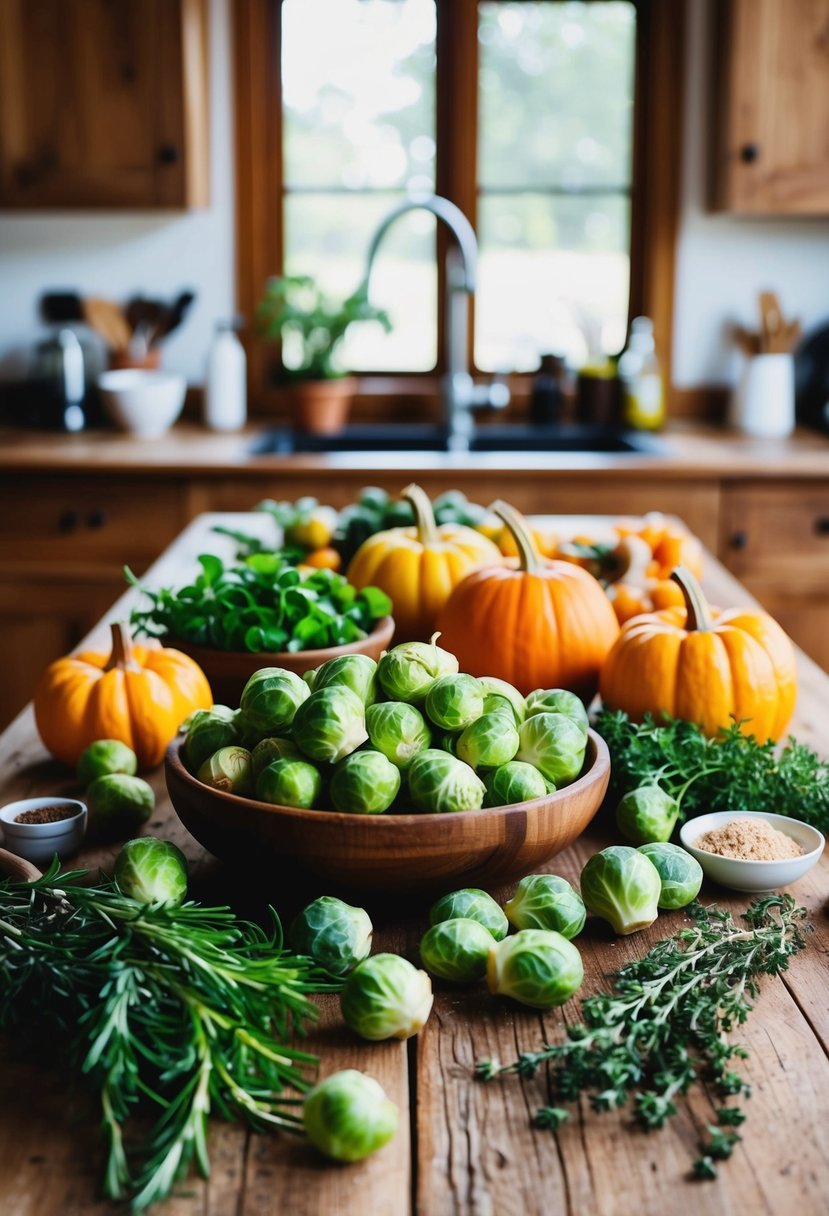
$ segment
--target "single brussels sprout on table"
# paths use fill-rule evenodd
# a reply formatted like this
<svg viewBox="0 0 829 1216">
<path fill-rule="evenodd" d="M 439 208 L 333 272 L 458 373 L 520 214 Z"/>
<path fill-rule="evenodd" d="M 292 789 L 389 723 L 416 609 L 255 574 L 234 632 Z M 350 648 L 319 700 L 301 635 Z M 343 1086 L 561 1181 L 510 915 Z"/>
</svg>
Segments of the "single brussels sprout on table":
<svg viewBox="0 0 829 1216">
<path fill-rule="evenodd" d="M 387 810 L 394 800 L 400 788 L 401 780 L 399 769 L 381 751 L 366 750 L 355 752 L 341 760 L 336 766 L 332 775 L 329 788 L 330 796 L 336 810 L 347 813 L 364 814 L 378 814 Z"/>
<path fill-rule="evenodd" d="M 560 713 L 541 712 L 528 717 L 519 730 L 520 744 L 515 758 L 533 765 L 558 788 L 574 781 L 578 776 L 583 765 L 586 746 L 586 736 L 573 720 Z"/>
<path fill-rule="evenodd" d="M 296 743 L 291 739 L 275 736 L 270 736 L 261 740 L 256 744 L 251 752 L 251 770 L 254 783 L 263 769 L 273 762 L 283 759 L 303 759 L 302 753 Z"/>
<path fill-rule="evenodd" d="M 305 755 L 318 762 L 335 763 L 354 751 L 368 739 L 365 723 L 365 708 L 359 697 L 347 687 L 335 685 L 312 692 L 295 713 L 293 725 L 293 737 Z"/>
<path fill-rule="evenodd" d="M 636 845 L 668 841 L 676 824 L 679 813 L 679 807 L 674 798 L 655 783 L 640 787 L 625 794 L 618 804 L 615 815 L 617 828 L 624 838 Z"/>
<path fill-rule="evenodd" d="M 527 711 L 525 699 L 515 687 L 507 682 L 496 677 L 482 676 L 479 681 L 484 690 L 484 714 L 510 711 L 512 715 L 516 726 L 520 726 L 526 718 Z"/>
<path fill-rule="evenodd" d="M 430 925 L 434 926 L 441 922 L 457 919 L 471 919 L 483 926 L 494 940 L 499 941 L 507 936 L 509 924 L 505 913 L 493 898 L 484 890 L 475 888 L 465 888 L 445 895 L 432 904 L 429 914 Z"/>
<path fill-rule="evenodd" d="M 513 722 L 504 715 L 497 712 L 483 715 L 466 727 L 459 736 L 456 747 L 457 756 L 473 768 L 497 768 L 510 762 L 517 752 L 519 745 L 519 733 Z"/>
<path fill-rule="evenodd" d="M 589 724 L 587 710 L 581 699 L 574 693 L 565 689 L 538 689 L 529 694 L 526 701 L 526 712 L 528 717 L 541 713 L 553 712 L 562 714 L 575 722 L 586 736 Z"/>
<path fill-rule="evenodd" d="M 518 930 L 531 929 L 554 930 L 569 940 L 578 935 L 584 927 L 586 919 L 586 910 L 582 898 L 564 878 L 548 874 L 526 876 L 520 881 L 513 897 L 505 904 L 504 911 L 512 926 Z"/>
<path fill-rule="evenodd" d="M 401 770 L 407 769 L 413 758 L 431 745 L 431 730 L 419 710 L 406 702 L 388 701 L 369 706 L 366 710 L 366 727 L 372 746 L 382 753 Z"/>
<path fill-rule="evenodd" d="M 117 857 L 113 872 L 115 880 L 122 894 L 143 904 L 163 904 L 169 907 L 178 907 L 186 898 L 188 875 L 187 862 L 183 852 L 170 842 L 152 837 L 140 837 L 126 842 Z"/>
<path fill-rule="evenodd" d="M 406 642 L 394 647 L 382 656 L 377 665 L 377 678 L 386 696 L 391 700 L 404 701 L 414 704 L 422 703 L 436 680 L 445 675 L 457 674 L 459 669 L 458 660 L 454 655 L 438 646 L 433 641 L 428 643 L 422 642 Z"/>
<path fill-rule="evenodd" d="M 370 955 L 373 928 L 371 920 L 365 910 L 350 905 L 335 897 L 323 896 L 313 901 L 293 921 L 288 936 L 291 946 L 299 953 L 308 955 L 332 974 L 340 976 L 350 972 Z"/>
<path fill-rule="evenodd" d="M 88 810 L 90 834 L 100 840 L 112 840 L 123 839 L 136 831 L 149 819 L 155 808 L 155 795 L 151 786 L 140 777 L 122 774 L 106 774 L 93 781 L 86 791 L 85 796 Z"/>
<path fill-rule="evenodd" d="M 491 934 L 477 921 L 470 918 L 456 918 L 442 921 L 429 928 L 420 943 L 420 956 L 424 967 L 433 976 L 460 983 L 471 983 L 483 978 L 486 972 L 488 956 L 494 940 Z"/>
<path fill-rule="evenodd" d="M 427 1021 L 433 1002 L 431 980 L 425 971 L 419 970 L 401 956 L 382 952 L 369 958 L 358 966 L 347 979 L 340 995 L 342 1015 L 348 1027 L 365 1039 L 376 1041 L 392 1038 L 405 1039 L 418 1032 Z"/>
<path fill-rule="evenodd" d="M 547 1009 L 564 1003 L 578 990 L 583 980 L 583 963 L 578 949 L 560 933 L 550 930 L 524 929 L 491 947 L 487 969 L 488 986 L 491 993 L 510 997 L 532 1008 Z"/>
<path fill-rule="evenodd" d="M 538 769 L 524 761 L 512 760 L 485 774 L 484 779 L 487 790 L 486 804 L 491 807 L 506 806 L 542 797 L 555 790 L 555 786 L 546 780 Z"/>
<path fill-rule="evenodd" d="M 645 855 L 658 871 L 661 883 L 661 892 L 658 903 L 660 909 L 677 909 L 687 906 L 697 897 L 703 881 L 703 871 L 698 861 L 681 847 L 665 842 L 652 842 L 641 845 L 637 851 Z"/>
<path fill-rule="evenodd" d="M 339 686 L 346 686 L 357 695 L 367 707 L 377 700 L 376 678 L 377 664 L 371 657 L 361 654 L 351 654 L 334 657 L 316 669 L 312 692 L 326 687 Z"/>
<path fill-rule="evenodd" d="M 327 1077 L 308 1093 L 303 1103 L 303 1125 L 309 1141 L 323 1154 L 338 1161 L 351 1162 L 359 1161 L 381 1148 L 394 1137 L 398 1123 L 398 1109 L 387 1097 L 384 1090 L 376 1080 L 356 1070 L 346 1069 Z"/>
<path fill-rule="evenodd" d="M 415 758 L 408 771 L 408 786 L 412 802 L 419 811 L 437 813 L 446 813 L 481 808 L 486 790 L 484 784 L 470 766 L 448 753 L 433 749 L 426 749 Z"/>
<path fill-rule="evenodd" d="M 297 708 L 311 695 L 308 685 L 300 676 L 281 668 L 265 667 L 254 673 L 247 682 L 240 697 L 240 713 L 242 733 L 246 730 L 261 735 L 276 735 L 286 730 L 292 725 Z"/>
<path fill-rule="evenodd" d="M 626 935 L 648 926 L 656 920 L 661 892 L 661 880 L 658 870 L 646 855 L 629 846 L 609 846 L 590 858 L 583 868 L 580 879 L 581 895 L 588 910 L 609 922 L 616 933 Z"/>
<path fill-rule="evenodd" d="M 250 752 L 242 746 L 234 745 L 221 748 L 202 763 L 197 773 L 198 780 L 218 790 L 243 796 L 249 796 L 252 786 Z"/>
<path fill-rule="evenodd" d="M 274 760 L 260 771 L 255 784 L 255 796 L 257 800 L 280 806 L 287 806 L 303 809 L 312 809 L 319 805 L 322 789 L 322 779 L 317 767 L 303 759 L 289 759 Z"/>
<path fill-rule="evenodd" d="M 112 774 L 119 774 L 133 776 L 137 773 L 137 757 L 134 751 L 120 740 L 110 739 L 100 739 L 90 744 L 81 755 L 77 763 L 76 773 L 79 784 L 86 787 L 99 777 Z"/>
<path fill-rule="evenodd" d="M 435 725 L 444 730 L 461 731 L 470 723 L 478 719 L 483 711 L 484 694 L 482 687 L 475 677 L 464 674 L 457 674 L 442 677 L 435 681 L 428 693 L 425 702 L 425 711 L 428 717 Z"/>
</svg>

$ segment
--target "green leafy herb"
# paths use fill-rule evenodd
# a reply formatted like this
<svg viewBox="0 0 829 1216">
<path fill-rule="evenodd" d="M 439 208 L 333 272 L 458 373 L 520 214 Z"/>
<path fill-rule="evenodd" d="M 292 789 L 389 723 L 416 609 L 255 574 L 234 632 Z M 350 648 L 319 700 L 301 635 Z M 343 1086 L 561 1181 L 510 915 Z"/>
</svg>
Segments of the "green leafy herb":
<svg viewBox="0 0 829 1216">
<path fill-rule="evenodd" d="M 226 907 L 144 905 L 122 895 L 113 883 L 91 888 L 73 885 L 83 872 L 60 873 L 57 862 L 35 884 L 0 882 L 0 1027 L 34 1037 L 40 1055 L 48 1045 L 62 1052 L 68 1065 L 80 1069 L 99 1094 L 106 1151 L 103 1191 L 113 1199 L 131 1197 L 135 1212 L 166 1196 L 193 1161 L 204 1177 L 209 1171 L 206 1140 L 208 1114 L 241 1119 L 259 1131 L 270 1126 L 301 1132 L 300 1096 L 312 1085 L 316 1057 L 287 1045 L 293 1032 L 318 1014 L 307 994 L 337 988 L 341 985 L 308 958 L 283 950 L 281 929 L 274 913 L 271 933 L 239 919 Z M 137 1113 L 150 1114 L 152 1125 L 141 1150 L 128 1157 L 123 1126 Z"/>
<path fill-rule="evenodd" d="M 807 822 L 825 832 L 829 829 L 829 765 L 808 747 L 792 738 L 780 750 L 772 741 L 760 742 L 753 736 L 742 734 L 735 723 L 713 739 L 706 738 L 695 724 L 677 718 L 658 722 L 649 714 L 640 725 L 632 722 L 624 712 L 602 710 L 597 716 L 595 727 L 606 741 L 611 754 L 613 781 L 619 796 L 644 784 L 657 784 L 678 802 L 682 819 L 706 812 L 747 809 L 778 813 Z"/>
<path fill-rule="evenodd" d="M 746 1020 L 758 991 L 757 980 L 763 974 L 775 975 L 787 969 L 790 957 L 806 945 L 798 924 L 806 914 L 789 895 L 775 895 L 754 901 L 743 915 L 744 927 L 735 923 L 728 911 L 693 904 L 690 910 L 696 924 L 658 942 L 644 957 L 622 968 L 611 992 L 590 996 L 582 1003 L 583 1022 L 567 1027 L 567 1040 L 522 1054 L 510 1065 L 487 1059 L 477 1064 L 477 1075 L 487 1081 L 505 1073 L 531 1077 L 543 1064 L 552 1064 L 552 1090 L 559 1099 L 573 1103 L 584 1093 L 596 1112 L 617 1108 L 632 1102 L 637 1121 L 646 1128 L 659 1128 L 677 1111 L 675 1099 L 704 1079 L 721 1093 L 749 1096 L 749 1089 L 730 1063 L 747 1055 L 745 1048 L 728 1042 L 726 1035 Z M 716 1177 L 714 1161 L 728 1157 L 740 1136 L 712 1125 L 693 1172 L 699 1177 Z M 555 1130 L 563 1120 L 564 1108 L 548 1106 L 537 1111 L 535 1125 Z M 745 1119 L 739 1106 L 717 1109 L 720 1125 L 733 1128 Z"/>
<path fill-rule="evenodd" d="M 200 554 L 201 573 L 189 584 L 178 589 L 149 590 L 125 567 L 125 575 L 129 583 L 141 589 L 150 601 L 150 607 L 133 609 L 130 623 L 147 636 L 211 646 L 221 650 L 259 652 L 299 651 L 343 645 L 363 639 L 379 619 L 391 612 L 391 600 L 377 588 L 368 587 L 359 592 L 342 576 L 328 569 L 316 570 L 304 577 L 292 564 L 276 552 L 259 552 L 229 567 L 213 554 Z"/>
</svg>

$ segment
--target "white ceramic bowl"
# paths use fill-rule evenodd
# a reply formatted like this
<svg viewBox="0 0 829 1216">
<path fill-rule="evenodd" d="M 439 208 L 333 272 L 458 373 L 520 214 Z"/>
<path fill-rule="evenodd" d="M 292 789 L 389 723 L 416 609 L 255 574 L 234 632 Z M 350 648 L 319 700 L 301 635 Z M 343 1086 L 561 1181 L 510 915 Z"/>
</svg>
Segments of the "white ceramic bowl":
<svg viewBox="0 0 829 1216">
<path fill-rule="evenodd" d="M 788 817 L 766 812 L 728 811 L 703 815 L 687 821 L 680 827 L 680 840 L 683 847 L 698 860 L 707 878 L 724 887 L 747 892 L 761 892 L 775 890 L 795 882 L 810 870 L 820 859 L 825 843 L 823 835 L 814 827 Z M 695 847 L 695 843 L 703 834 L 732 820 L 745 818 L 766 820 L 771 826 L 794 839 L 803 851 L 799 857 L 770 861 L 747 860 L 725 857 Z"/>
<path fill-rule="evenodd" d="M 0 827 L 2 831 L 4 848 L 36 864 L 49 863 L 56 852 L 61 859 L 70 856 L 78 850 L 85 834 L 87 822 L 87 808 L 82 801 L 62 797 L 44 796 L 19 800 L 0 808 Z M 23 812 L 41 807 L 56 805 L 75 809 L 71 817 L 52 823 L 38 824 L 16 823 L 16 817 Z"/>
<path fill-rule="evenodd" d="M 152 438 L 164 434 L 178 418 L 183 408 L 186 391 L 186 379 L 181 375 L 147 369 L 129 368 L 104 372 L 98 379 L 98 385 L 105 408 L 111 420 L 121 429 L 144 438 Z"/>
</svg>

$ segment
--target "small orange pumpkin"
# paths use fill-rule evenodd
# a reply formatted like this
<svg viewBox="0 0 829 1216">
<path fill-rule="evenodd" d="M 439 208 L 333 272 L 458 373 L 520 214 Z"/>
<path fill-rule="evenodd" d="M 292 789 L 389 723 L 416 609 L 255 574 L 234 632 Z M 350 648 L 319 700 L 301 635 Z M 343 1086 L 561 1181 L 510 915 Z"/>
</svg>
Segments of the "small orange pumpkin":
<svg viewBox="0 0 829 1216">
<path fill-rule="evenodd" d="M 99 738 L 117 739 L 136 751 L 139 769 L 158 765 L 183 720 L 194 710 L 208 708 L 214 703 L 210 688 L 201 667 L 180 651 L 155 644 L 133 645 L 127 625 L 112 624 L 112 653 L 85 652 L 60 658 L 46 668 L 36 688 L 33 699 L 36 724 L 42 742 L 52 755 L 73 767 L 87 746 Z"/>
<path fill-rule="evenodd" d="M 645 540 L 635 535 L 630 535 L 622 538 L 612 552 L 617 565 L 617 574 L 605 587 L 620 625 L 636 616 L 670 607 L 680 607 L 684 605 L 683 593 L 678 584 L 671 580 L 648 575 L 652 557 L 650 548 Z"/>
<path fill-rule="evenodd" d="M 653 560 L 648 572 L 653 577 L 666 580 L 670 578 L 672 569 L 680 565 L 690 570 L 697 579 L 703 576 L 703 550 L 699 539 L 677 523 L 665 517 L 659 512 L 650 512 L 639 520 L 619 520 L 614 529 L 620 537 L 636 536 L 645 541 L 651 550 Z"/>
<path fill-rule="evenodd" d="M 506 522 L 520 551 L 518 568 L 490 565 L 471 574 L 455 588 L 440 615 L 437 627 L 441 632 L 441 645 L 456 655 L 462 671 L 475 675 L 492 675 L 510 682 L 524 694 L 541 687 L 568 687 L 587 701 L 594 695 L 601 666 L 620 629 L 602 586 L 586 571 L 573 563 L 542 559 L 522 515 L 500 500 L 491 507 Z"/>
<path fill-rule="evenodd" d="M 710 607 L 692 573 L 679 566 L 671 575 L 683 592 L 685 606 L 636 617 L 625 624 L 601 671 L 600 692 L 605 707 L 624 710 L 635 721 L 641 721 L 646 712 L 693 721 L 712 738 L 735 719 L 744 733 L 755 735 L 759 740 L 780 739 L 791 718 L 798 693 L 794 650 L 785 632 L 767 613 L 750 608 L 719 611 Z"/>
</svg>

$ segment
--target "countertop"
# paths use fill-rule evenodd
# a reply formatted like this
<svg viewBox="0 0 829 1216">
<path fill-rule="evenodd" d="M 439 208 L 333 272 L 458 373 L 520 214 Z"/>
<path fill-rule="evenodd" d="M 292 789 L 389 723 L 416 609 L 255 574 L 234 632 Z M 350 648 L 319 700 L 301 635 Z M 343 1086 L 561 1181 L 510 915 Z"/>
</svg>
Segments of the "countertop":
<svg viewBox="0 0 829 1216">
<path fill-rule="evenodd" d="M 753 1089 L 740 1142 L 714 1182 L 690 1182 L 687 1172 L 716 1100 L 703 1089 L 678 1102 L 679 1113 L 664 1130 L 643 1135 L 618 1113 L 594 1114 L 584 1103 L 556 1135 L 530 1127 L 529 1113 L 548 1100 L 544 1076 L 483 1085 L 472 1078 L 476 1058 L 498 1056 L 504 1061 L 561 1033 L 571 1005 L 544 1015 L 489 998 L 480 986 L 468 989 L 437 984 L 434 1011 L 422 1033 L 405 1043 L 365 1044 L 343 1029 L 335 997 L 321 999 L 322 1020 L 307 1042 L 321 1057 L 323 1073 L 354 1066 L 375 1075 L 403 1112 L 398 1133 L 387 1147 L 363 1163 L 343 1168 L 327 1164 L 291 1137 L 251 1135 L 238 1126 L 213 1122 L 210 1135 L 212 1174 L 207 1182 L 190 1178 L 166 1210 L 170 1216 L 280 1216 L 543 1216 L 553 1212 L 597 1216 L 753 1216 L 760 1212 L 824 1216 L 829 1189 L 829 981 L 827 977 L 829 861 L 826 857 L 793 891 L 807 908 L 816 932 L 783 977 L 762 982 L 756 1010 L 735 1034 L 751 1053 L 738 1067 Z M 68 1092 L 57 1072 L 25 1065 L 4 1043 L 0 1081 L 0 1206 L 10 1216 L 109 1216 L 119 1210 L 96 1199 L 98 1115 L 80 1091 Z M 0 738 L 0 794 L 3 802 L 30 794 L 68 792 L 72 778 L 43 752 L 28 708 Z M 196 893 L 220 900 L 251 900 L 250 880 L 218 865 L 183 829 L 168 800 L 161 768 L 149 775 L 159 800 L 148 830 L 177 842 L 189 856 Z M 591 924 L 579 940 L 585 963 L 585 993 L 605 985 L 611 972 L 684 924 L 682 914 L 662 912 L 654 926 L 630 938 L 614 939 Z M 792 733 L 827 756 L 825 724 L 829 677 L 799 653 L 800 695 Z M 161 585 L 192 567 L 210 528 L 223 517 L 212 515 L 196 519 L 148 572 L 146 580 Z M 427 924 L 422 912 L 405 916 L 379 911 L 375 949 L 394 950 L 416 959 L 417 943 Z M 724 606 L 751 600 L 737 582 L 709 555 L 704 582 L 711 596 Z M 573 881 L 587 857 L 609 839 L 592 830 L 547 867 Z M 103 642 L 108 619 L 124 619 L 135 592 L 127 592 L 84 644 Z M 742 912 L 748 900 L 706 886 L 701 894 Z M 93 868 L 111 863 L 112 850 L 84 850 L 76 861 Z M 255 894 L 287 914 L 287 892 L 265 889 Z"/>
</svg>

